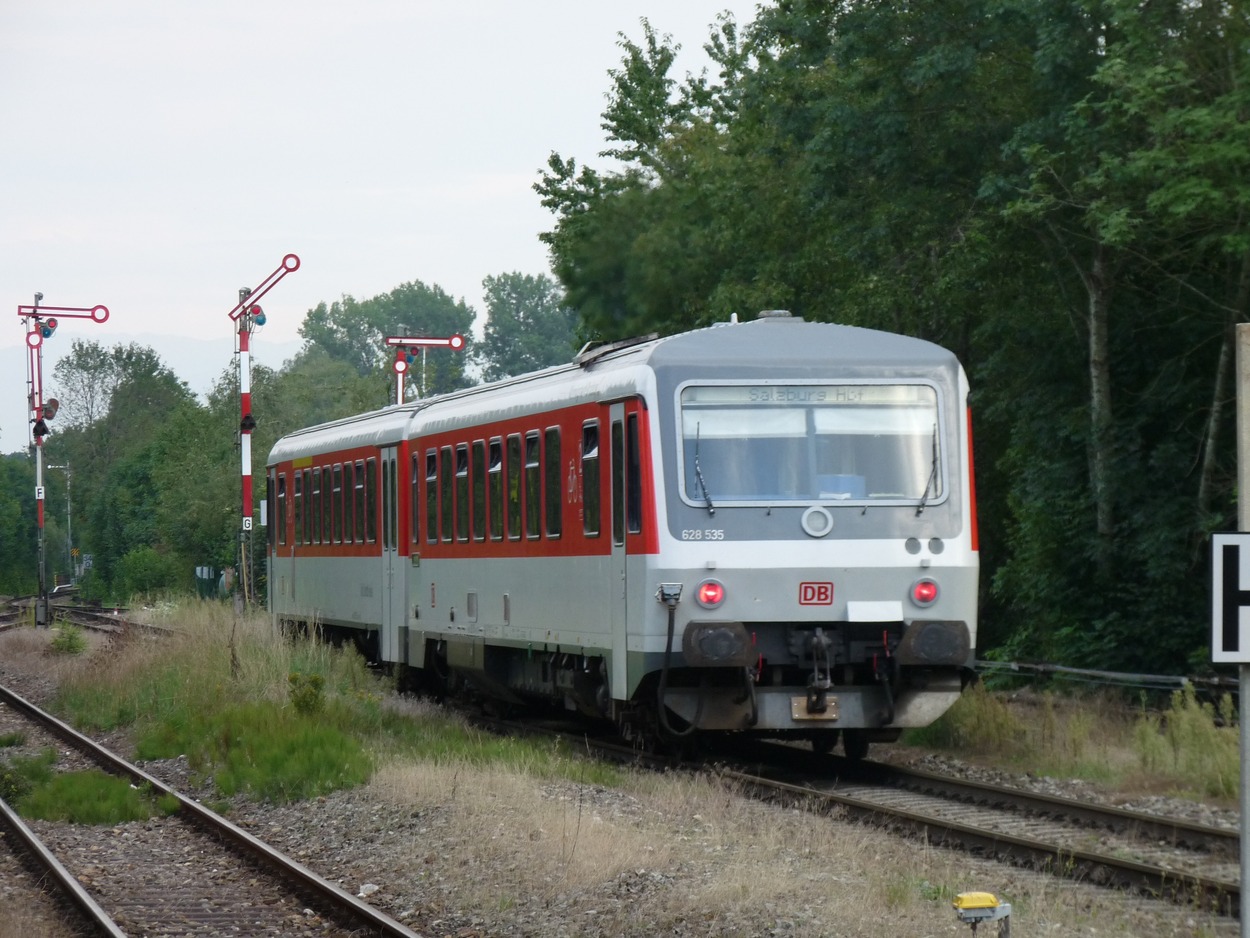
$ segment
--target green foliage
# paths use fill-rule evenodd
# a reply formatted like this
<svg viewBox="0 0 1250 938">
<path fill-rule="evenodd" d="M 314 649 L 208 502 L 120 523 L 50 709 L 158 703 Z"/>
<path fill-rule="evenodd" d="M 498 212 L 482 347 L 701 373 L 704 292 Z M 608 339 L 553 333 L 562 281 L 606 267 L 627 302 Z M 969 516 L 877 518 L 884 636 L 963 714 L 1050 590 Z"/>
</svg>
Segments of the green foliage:
<svg viewBox="0 0 1250 938">
<path fill-rule="evenodd" d="M 352 730 L 352 708 L 337 703 L 326 707 L 325 713 L 286 710 L 267 701 L 220 707 L 209 713 L 183 713 L 176 718 L 150 727 L 141 734 L 138 748 L 145 758 L 166 758 L 186 753 L 193 768 L 211 776 L 219 793 L 226 798 L 245 791 L 256 798 L 280 802 L 309 798 L 365 782 L 372 772 L 372 761 Z"/>
<path fill-rule="evenodd" d="M 1178 671 L 1203 655 L 1204 538 L 1235 520 L 1230 338 L 1233 324 L 1250 319 L 1250 124 L 1250 23 L 1231 6 L 1082 1 L 1057 10 L 1021 0 L 943 0 L 914 6 L 870 0 L 853 4 L 786 3 L 764 8 L 742 34 L 722 20 L 709 46 L 720 74 L 672 81 L 672 43 L 644 24 L 640 42 L 622 41 L 622 66 L 610 73 L 604 124 L 620 166 L 602 170 L 553 153 L 537 189 L 556 222 L 545 235 L 555 270 L 587 333 L 605 338 L 678 329 L 770 307 L 930 338 L 953 349 L 967 365 L 973 392 L 983 575 L 981 652 L 1129 670 Z"/>
<path fill-rule="evenodd" d="M 325 682 L 321 674 L 307 674 L 293 673 L 288 676 L 291 702 L 297 713 L 308 716 L 319 713 L 325 708 L 325 702 L 323 694 Z"/>
<path fill-rule="evenodd" d="M 1227 694 L 1215 705 L 1198 700 L 1191 685 L 1172 694 L 1169 709 L 1162 713 L 1143 712 L 1134 727 L 1133 738 L 1142 769 L 1156 775 L 1171 777 L 1178 790 L 1229 799 L 1235 798 L 1239 792 L 1241 756 L 1235 707 Z"/>
<path fill-rule="evenodd" d="M 57 634 L 50 643 L 49 647 L 57 654 L 69 656 L 75 656 L 80 654 L 86 649 L 87 644 L 81 628 L 73 625 L 63 624 L 58 627 Z"/>
<path fill-rule="evenodd" d="M 970 687 L 943 716 L 929 726 L 906 731 L 905 738 L 907 743 L 972 753 L 1019 753 L 1027 750 L 1026 727 L 1001 699 L 988 691 L 982 683 L 978 682 Z"/>
<path fill-rule="evenodd" d="M 349 295 L 329 305 L 323 303 L 308 312 L 299 332 L 308 349 L 320 350 L 332 360 L 348 364 L 361 376 L 375 379 L 379 387 L 387 388 L 395 351 L 384 343 L 387 336 L 448 336 L 461 333 L 471 345 L 470 333 L 475 313 L 462 300 L 457 301 L 438 286 L 412 281 L 368 300 L 358 301 Z M 426 395 L 449 391 L 465 385 L 466 346 L 465 352 L 454 352 L 448 349 L 433 349 L 426 355 L 424 379 L 417 373 L 417 391 L 423 379 Z"/>
<path fill-rule="evenodd" d="M 188 576 L 186 568 L 180 569 L 173 558 L 162 554 L 152 547 L 145 546 L 129 551 L 121 558 L 116 575 L 117 587 L 121 595 L 129 597 L 152 594 L 158 591 L 187 586 Z"/>
<path fill-rule="evenodd" d="M 570 361 L 575 353 L 577 319 L 572 309 L 563 305 L 558 287 L 550 278 L 513 273 L 485 279 L 483 283 L 488 316 L 483 340 L 474 352 L 482 366 L 483 379 L 488 381 L 521 374 Z"/>
<path fill-rule="evenodd" d="M 16 807 L 22 817 L 80 824 L 104 825 L 146 819 L 156 814 L 173 814 L 177 809 L 177 799 L 165 797 L 156 800 L 149 789 L 133 787 L 127 778 L 107 774 L 96 768 L 84 771 L 58 774 L 32 788 L 18 799 Z"/>
<path fill-rule="evenodd" d="M 54 775 L 53 767 L 56 761 L 56 752 L 51 749 L 47 749 L 32 757 L 17 757 L 0 763 L 0 798 L 13 805 L 35 788 L 49 783 Z"/>
<path fill-rule="evenodd" d="M 34 500 L 28 496 L 34 490 L 35 474 L 33 461 L 23 453 L 0 457 L 0 592 L 15 594 L 31 594 L 37 588 L 37 523 Z"/>
</svg>

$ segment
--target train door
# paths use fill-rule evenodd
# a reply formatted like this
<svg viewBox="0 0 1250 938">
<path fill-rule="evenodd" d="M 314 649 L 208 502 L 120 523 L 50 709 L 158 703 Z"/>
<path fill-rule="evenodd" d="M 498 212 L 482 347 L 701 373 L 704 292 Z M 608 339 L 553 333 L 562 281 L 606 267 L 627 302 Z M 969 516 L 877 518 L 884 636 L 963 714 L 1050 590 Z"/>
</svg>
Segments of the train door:
<svg viewBox="0 0 1250 938">
<path fill-rule="evenodd" d="M 625 694 L 627 686 L 627 632 L 628 628 L 626 542 L 626 518 L 627 466 L 624 404 L 619 402 L 609 405 L 610 508 L 611 520 L 610 606 L 611 644 L 612 649 L 611 686 L 614 696 Z"/>
<path fill-rule="evenodd" d="M 405 613 L 407 605 L 406 591 L 407 585 L 400 554 L 399 521 L 399 493 L 397 451 L 395 447 L 386 447 L 381 450 L 381 493 L 382 529 L 381 546 L 382 568 L 382 617 L 380 641 L 380 651 L 383 662 L 394 662 L 399 660 L 398 636 L 400 627 L 405 625 Z"/>
<path fill-rule="evenodd" d="M 266 573 L 268 607 L 275 616 L 281 611 L 287 611 L 292 605 L 294 594 L 294 546 L 297 532 L 289 530 L 289 522 L 294 494 L 290 489 L 289 478 L 296 478 L 295 492 L 299 491 L 298 472 L 293 473 L 275 468 L 269 468 L 268 475 L 265 517 L 267 521 L 268 565 Z"/>
</svg>

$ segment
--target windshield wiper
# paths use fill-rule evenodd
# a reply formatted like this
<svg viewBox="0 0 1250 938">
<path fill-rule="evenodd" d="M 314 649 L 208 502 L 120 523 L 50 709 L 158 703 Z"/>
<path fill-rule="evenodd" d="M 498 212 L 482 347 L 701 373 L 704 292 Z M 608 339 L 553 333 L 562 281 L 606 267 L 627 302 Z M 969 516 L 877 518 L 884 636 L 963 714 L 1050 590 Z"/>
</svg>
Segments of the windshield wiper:
<svg viewBox="0 0 1250 938">
<path fill-rule="evenodd" d="M 930 473 L 916 510 L 916 515 L 918 518 L 925 509 L 929 496 L 930 490 L 934 488 L 937 479 L 938 463 L 937 428 L 936 423 L 933 428 L 932 443 L 932 456 Z"/>
<path fill-rule="evenodd" d="M 701 424 L 696 424 L 696 444 L 693 459 L 693 464 L 696 478 L 701 492 L 705 500 L 708 511 L 710 516 L 715 514 L 715 507 L 703 477 L 701 470 L 700 459 L 699 455 L 700 451 L 700 438 Z"/>
</svg>

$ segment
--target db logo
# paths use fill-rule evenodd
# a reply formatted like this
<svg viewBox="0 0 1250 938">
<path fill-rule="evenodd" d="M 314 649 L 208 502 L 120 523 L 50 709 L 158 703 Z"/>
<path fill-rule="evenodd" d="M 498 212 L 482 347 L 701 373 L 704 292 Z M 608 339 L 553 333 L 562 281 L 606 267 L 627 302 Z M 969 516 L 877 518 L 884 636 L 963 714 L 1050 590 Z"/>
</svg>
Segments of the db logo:
<svg viewBox="0 0 1250 938">
<path fill-rule="evenodd" d="M 831 605 L 833 602 L 834 584 L 830 582 L 801 582 L 799 590 L 799 604 L 804 605 Z"/>
</svg>

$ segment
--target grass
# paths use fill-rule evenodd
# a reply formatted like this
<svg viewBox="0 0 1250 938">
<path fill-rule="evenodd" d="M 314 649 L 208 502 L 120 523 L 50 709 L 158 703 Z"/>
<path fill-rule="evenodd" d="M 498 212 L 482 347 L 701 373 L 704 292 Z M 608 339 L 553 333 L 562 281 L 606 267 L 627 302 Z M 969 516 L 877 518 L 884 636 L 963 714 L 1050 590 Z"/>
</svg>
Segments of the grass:
<svg viewBox="0 0 1250 938">
<path fill-rule="evenodd" d="M 1001 767 L 1022 769 L 1033 774 L 1079 778 L 1118 788 L 1170 794 L 1191 799 L 1230 802 L 1238 798 L 1240 745 L 1235 708 L 1227 695 L 1217 706 L 1198 700 L 1191 687 L 1175 692 L 1165 710 L 1155 711 L 1108 694 L 1062 697 L 1051 692 L 998 694 L 979 683 L 970 688 L 945 715 L 929 727 L 906 731 L 904 744 L 946 751 L 961 758 L 977 758 Z"/>
<path fill-rule="evenodd" d="M 97 768 L 86 771 L 56 774 L 34 787 L 17 801 L 16 808 L 23 817 L 82 824 L 113 825 L 128 821 L 145 820 L 157 814 L 172 814 L 178 810 L 178 800 L 170 796 L 157 796 L 149 790 L 131 785 L 126 779 L 107 774 Z"/>
<path fill-rule="evenodd" d="M 107 664 L 85 666 L 62 675 L 56 708 L 78 726 L 97 732 L 128 728 L 134 736 L 136 758 L 147 760 L 185 756 L 202 779 L 211 780 L 221 798 L 241 794 L 276 802 L 306 799 L 367 782 L 379 757 L 403 757 L 476 767 L 503 761 L 538 777 L 557 777 L 576 771 L 597 784 L 613 784 L 614 768 L 576 759 L 569 746 L 501 738 L 472 730 L 440 709 L 383 701 L 380 684 L 355 651 L 333 648 L 314 640 L 287 641 L 274 633 L 264 614 L 236 620 L 230 610 L 216 603 L 199 603 L 164 613 L 181 624 L 178 635 L 156 639 L 134 638 L 102 652 Z"/>
</svg>

